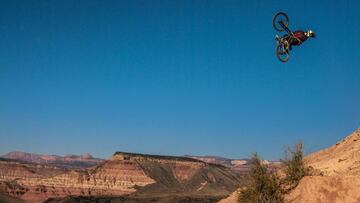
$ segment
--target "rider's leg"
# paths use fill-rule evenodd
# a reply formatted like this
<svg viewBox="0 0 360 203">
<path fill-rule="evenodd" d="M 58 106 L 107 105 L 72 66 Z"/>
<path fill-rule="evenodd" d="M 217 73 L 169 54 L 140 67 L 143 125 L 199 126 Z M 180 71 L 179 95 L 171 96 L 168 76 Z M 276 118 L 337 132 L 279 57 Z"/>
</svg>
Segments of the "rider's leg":
<svg viewBox="0 0 360 203">
<path fill-rule="evenodd" d="M 295 38 L 291 38 L 288 40 L 289 44 L 289 49 L 291 52 L 292 48 L 293 45 L 298 46 L 298 44 L 299 44 L 297 39 Z"/>
<path fill-rule="evenodd" d="M 290 37 L 290 36 L 286 34 L 282 37 L 284 40 L 285 44 L 285 48 L 288 49 L 289 49 L 290 43 L 290 39 L 289 41 Z"/>
</svg>

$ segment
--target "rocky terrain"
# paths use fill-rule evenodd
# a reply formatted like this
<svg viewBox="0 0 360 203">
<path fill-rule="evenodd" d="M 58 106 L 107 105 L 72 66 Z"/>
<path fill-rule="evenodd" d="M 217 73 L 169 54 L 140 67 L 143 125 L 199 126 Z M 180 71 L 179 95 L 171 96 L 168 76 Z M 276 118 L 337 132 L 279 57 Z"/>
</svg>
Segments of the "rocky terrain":
<svg viewBox="0 0 360 203">
<path fill-rule="evenodd" d="M 329 148 L 313 153 L 305 157 L 305 164 L 311 168 L 311 175 L 303 178 L 300 182 L 298 186 L 285 196 L 285 202 L 294 203 L 314 202 L 321 203 L 337 203 L 341 202 L 348 203 L 355 203 L 360 202 L 360 139 L 360 128 L 353 133 Z M 238 196 L 238 192 L 235 191 L 226 198 L 222 199 L 219 203 L 237 203 Z"/>
<path fill-rule="evenodd" d="M 14 151 L 15 152 L 10 152 L 2 156 L 2 158 L 10 159 L 32 163 L 43 164 L 49 164 L 61 167 L 70 168 L 82 168 L 91 167 L 99 164 L 103 162 L 104 160 L 98 158 L 94 158 L 93 156 L 89 154 L 79 155 L 68 155 L 64 156 L 52 155 L 45 155 L 29 153 L 24 152 Z"/>
<path fill-rule="evenodd" d="M 95 167 L 82 169 L 71 169 L 45 164 L 38 164 L 5 159 L 0 159 L 0 193 L 11 197 L 29 201 L 41 202 L 48 199 L 48 202 L 71 202 L 76 199 L 80 201 L 89 201 L 85 198 L 93 198 L 94 201 L 101 201 L 112 197 L 112 201 L 119 202 L 123 201 L 124 199 L 142 202 L 153 199 L 158 199 L 160 202 L 167 199 L 171 202 L 181 201 L 187 199 L 210 200 L 207 202 L 214 202 L 234 191 L 238 186 L 240 182 L 239 177 L 228 168 L 221 166 L 207 163 L 194 159 L 181 157 L 161 156 L 148 155 L 117 152 L 110 159 L 103 162 Z"/>
<path fill-rule="evenodd" d="M 309 155 L 305 158 L 306 163 L 316 171 L 315 175 L 303 178 L 300 183 L 286 198 L 290 202 L 320 202 L 328 203 L 345 202 L 360 202 L 360 142 L 360 129 L 359 129 L 353 133 L 329 148 L 314 153 Z"/>
<path fill-rule="evenodd" d="M 22 202 L 26 201 L 37 202 L 99 202 L 210 202 L 232 203 L 237 201 L 237 194 L 236 190 L 241 184 L 241 176 L 233 171 L 237 167 L 249 167 L 248 160 L 234 160 L 217 157 L 176 157 L 117 152 L 110 159 L 106 160 L 95 166 L 88 168 L 64 168 L 52 164 L 36 163 L 29 163 L 30 159 L 19 161 L 11 159 L 0 158 L 0 202 Z M 304 177 L 300 182 L 298 186 L 285 196 L 286 202 L 298 203 L 305 202 L 322 202 L 326 203 L 347 202 L 360 202 L 360 128 L 353 133 L 329 148 L 311 154 L 305 157 L 305 163 L 312 168 L 312 175 Z M 265 162 L 270 165 L 278 162 Z"/>
</svg>

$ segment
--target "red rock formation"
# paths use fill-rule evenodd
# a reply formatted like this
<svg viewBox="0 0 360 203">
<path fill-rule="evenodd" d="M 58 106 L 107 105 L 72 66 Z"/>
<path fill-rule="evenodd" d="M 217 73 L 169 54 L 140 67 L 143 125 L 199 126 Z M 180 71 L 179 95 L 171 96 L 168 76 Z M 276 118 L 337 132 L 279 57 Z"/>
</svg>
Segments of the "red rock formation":
<svg viewBox="0 0 360 203">
<path fill-rule="evenodd" d="M 146 155 L 130 153 L 123 153 L 119 152 L 114 155 L 111 160 L 126 160 L 139 162 L 144 161 L 150 161 L 165 164 L 171 168 L 172 172 L 176 179 L 180 182 L 184 182 L 191 178 L 194 173 L 203 166 L 205 165 L 205 163 L 191 159 L 183 158 L 178 158 L 163 156 Z"/>
<path fill-rule="evenodd" d="M 117 160 L 108 161 L 97 167 L 92 169 L 74 170 L 68 170 L 41 164 L 26 164 L 8 160 L 2 160 L 0 163 L 0 180 L 3 184 L 3 191 L 11 195 L 19 197 L 26 200 L 42 201 L 50 197 L 63 197 L 69 195 L 118 195 L 127 194 L 135 191 L 134 186 L 144 186 L 155 182 L 151 178 L 147 177 L 143 171 L 136 162 L 128 161 L 115 161 Z M 13 187 L 9 183 L 16 183 L 21 188 L 25 188 L 22 193 L 11 191 Z"/>
</svg>

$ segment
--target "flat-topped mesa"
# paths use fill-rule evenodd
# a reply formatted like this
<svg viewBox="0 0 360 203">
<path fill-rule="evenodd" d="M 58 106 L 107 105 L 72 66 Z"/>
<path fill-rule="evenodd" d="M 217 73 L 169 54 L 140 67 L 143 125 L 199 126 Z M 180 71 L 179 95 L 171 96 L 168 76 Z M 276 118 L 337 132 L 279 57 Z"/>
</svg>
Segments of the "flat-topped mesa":
<svg viewBox="0 0 360 203">
<path fill-rule="evenodd" d="M 193 175 L 200 169 L 204 167 L 210 165 L 202 161 L 191 158 L 185 157 L 170 156 L 154 155 L 135 153 L 121 152 L 117 152 L 111 157 L 110 162 L 119 163 L 124 162 L 133 163 L 137 163 L 143 167 L 149 164 L 155 163 L 172 171 L 172 173 L 179 182 L 183 183 L 192 178 Z"/>
<path fill-rule="evenodd" d="M 125 160 L 134 161 L 150 161 L 164 163 L 166 163 L 187 162 L 193 164 L 207 165 L 206 164 L 206 163 L 200 160 L 195 159 L 187 157 L 171 156 L 155 155 L 136 153 L 121 152 L 117 152 L 109 159 L 114 161 L 116 160 L 121 161 Z"/>
</svg>

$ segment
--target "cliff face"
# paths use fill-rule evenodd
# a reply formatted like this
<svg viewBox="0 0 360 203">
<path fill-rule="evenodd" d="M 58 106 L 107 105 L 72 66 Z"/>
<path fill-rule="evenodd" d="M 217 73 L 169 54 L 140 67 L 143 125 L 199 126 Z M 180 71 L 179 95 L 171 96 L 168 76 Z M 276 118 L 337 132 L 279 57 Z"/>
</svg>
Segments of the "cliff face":
<svg viewBox="0 0 360 203">
<path fill-rule="evenodd" d="M 27 163 L 23 163 L 11 160 L 5 159 L 0 159 L 0 193 L 4 193 L 11 196 L 16 197 L 22 197 L 26 194 L 32 193 L 32 190 L 37 190 L 42 187 L 40 184 L 35 188 L 27 184 L 31 183 L 36 184 L 41 180 L 62 174 L 67 172 L 68 170 L 52 166 L 36 164 Z"/>
<path fill-rule="evenodd" d="M 117 152 L 111 159 L 111 161 L 129 161 L 138 163 L 147 173 L 152 169 L 150 163 L 159 166 L 163 165 L 169 167 L 173 176 L 180 182 L 185 182 L 191 178 L 197 170 L 206 165 L 204 162 L 198 161 L 193 159 L 180 157 L 163 156 L 149 155 L 144 155 L 140 154 L 128 153 Z"/>
<path fill-rule="evenodd" d="M 196 191 L 199 193 L 207 193 L 214 189 L 219 188 L 220 194 L 227 194 L 235 189 L 237 182 L 237 177 L 226 169 L 210 165 L 200 161 L 188 158 L 146 155 L 125 153 L 117 153 L 108 160 L 93 168 L 79 169 L 67 169 L 41 164 L 22 163 L 3 159 L 0 163 L 0 191 L 9 195 L 26 200 L 39 201 L 43 201 L 49 198 L 59 198 L 69 196 L 116 196 L 139 192 L 143 194 L 150 192 L 157 192 L 162 193 L 178 191 Z"/>
<path fill-rule="evenodd" d="M 64 173 L 69 170 L 67 170 L 62 168 L 59 168 L 54 166 L 35 164 L 30 163 L 26 163 L 5 159 L 0 158 L 0 180 L 5 181 L 11 181 L 15 179 L 20 179 L 18 180 L 25 179 L 39 179 L 46 178 L 58 175 Z"/>
<path fill-rule="evenodd" d="M 135 191 L 134 186 L 144 186 L 154 182 L 151 178 L 147 177 L 137 163 L 125 160 L 120 162 L 115 160 L 111 161 L 108 161 L 97 167 L 92 169 L 74 170 L 69 170 L 38 164 L 27 164 L 11 161 L 4 161 L 0 162 L 0 181 L 2 181 L 6 187 L 5 190 L 8 194 L 16 196 L 26 200 L 44 200 L 50 197 L 61 197 L 69 195 L 118 195 L 127 194 Z M 15 184 L 23 188 L 22 192 L 15 192 L 11 190 Z"/>
</svg>

